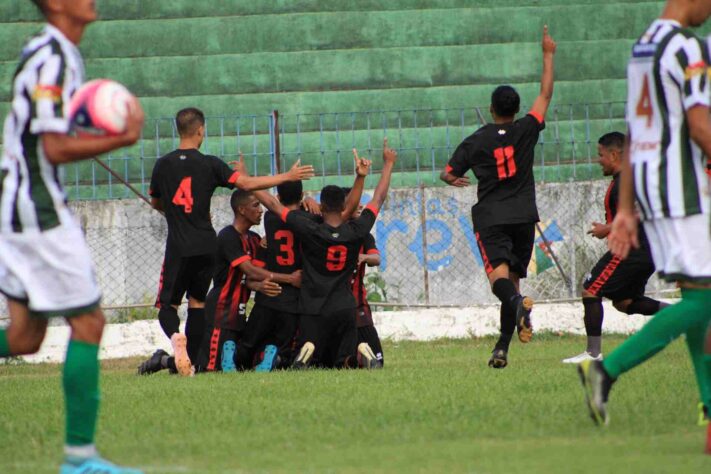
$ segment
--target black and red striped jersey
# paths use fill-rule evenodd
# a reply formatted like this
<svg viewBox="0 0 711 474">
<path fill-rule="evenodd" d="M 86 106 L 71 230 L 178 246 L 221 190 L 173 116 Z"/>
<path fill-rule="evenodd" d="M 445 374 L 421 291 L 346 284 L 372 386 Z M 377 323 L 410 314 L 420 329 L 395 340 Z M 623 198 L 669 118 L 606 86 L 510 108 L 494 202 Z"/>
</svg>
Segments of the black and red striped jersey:
<svg viewBox="0 0 711 474">
<path fill-rule="evenodd" d="M 357 266 L 352 278 L 351 285 L 357 307 L 366 306 L 368 305 L 367 296 L 367 291 L 364 283 L 364 279 L 366 270 L 366 263 L 362 263 Z M 368 234 L 365 238 L 358 254 L 364 254 L 368 255 L 375 254 L 380 254 L 376 246 L 375 239 L 372 234 Z"/>
<path fill-rule="evenodd" d="M 269 211 L 264 214 L 264 225 L 267 247 L 264 260 L 266 265 L 266 269 L 273 273 L 289 274 L 302 268 L 301 241 L 289 225 L 282 221 L 278 215 Z M 270 298 L 258 292 L 255 297 L 255 303 L 272 309 L 289 313 L 298 313 L 299 289 L 287 284 L 281 284 L 282 290 L 281 294 Z M 294 210 L 290 212 L 301 213 L 305 217 L 315 221 L 321 218 L 300 210 Z"/>
<path fill-rule="evenodd" d="M 358 219 L 350 220 L 335 228 L 323 222 L 317 222 L 300 212 L 286 210 L 281 217 L 301 240 L 303 267 L 302 285 L 299 297 L 300 314 L 315 315 L 325 315 L 357 307 L 351 288 L 351 278 L 356 268 L 359 251 L 376 220 L 378 210 L 368 204 Z"/>
<path fill-rule="evenodd" d="M 535 147 L 541 130 L 546 126 L 542 118 L 532 112 L 511 123 L 485 125 L 468 137 L 458 146 L 448 163 L 445 171 L 460 178 L 471 169 L 478 180 L 477 193 L 477 202 L 472 208 L 473 227 L 478 230 L 497 225 L 539 222 L 536 204 L 533 168 Z"/>
<path fill-rule="evenodd" d="M 231 225 L 222 229 L 217 236 L 217 245 L 215 269 L 213 281 L 213 291 L 219 292 L 215 311 L 214 322 L 214 327 L 223 329 L 238 330 L 246 317 L 246 306 L 252 291 L 246 286 L 246 275 L 240 270 L 239 265 L 248 260 L 260 267 L 259 261 L 254 261 L 259 251 L 261 237 L 251 230 L 242 235 Z"/>
<path fill-rule="evenodd" d="M 619 200 L 619 180 L 620 174 L 618 173 L 613 176 L 606 192 L 604 201 L 605 209 L 605 216 L 606 224 L 612 224 L 613 221 L 617 213 Z M 641 221 L 638 226 L 638 238 L 640 245 L 646 247 L 648 244 L 644 228 Z"/>
</svg>

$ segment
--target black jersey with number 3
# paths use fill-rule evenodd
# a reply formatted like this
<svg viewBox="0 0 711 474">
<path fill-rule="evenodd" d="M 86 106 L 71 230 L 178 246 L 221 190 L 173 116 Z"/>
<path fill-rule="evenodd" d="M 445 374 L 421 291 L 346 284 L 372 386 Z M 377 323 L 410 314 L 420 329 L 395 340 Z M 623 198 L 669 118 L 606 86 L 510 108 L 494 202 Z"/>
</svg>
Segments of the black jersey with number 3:
<svg viewBox="0 0 711 474">
<path fill-rule="evenodd" d="M 210 204 L 213 193 L 217 187 L 232 187 L 240 175 L 216 156 L 204 155 L 195 149 L 182 150 L 178 149 L 158 159 L 153 169 L 149 194 L 153 197 L 160 199 L 168 222 L 168 246 L 180 256 L 189 256 L 205 254 L 214 252 L 216 241 L 216 235 L 210 219 Z"/>
<path fill-rule="evenodd" d="M 536 206 L 533 167 L 535 146 L 540 132 L 546 126 L 542 118 L 530 113 L 520 119 L 506 124 L 487 124 L 468 137 L 458 146 L 448 164 L 446 170 L 454 176 L 461 177 L 471 168 L 478 181 L 478 201 L 472 208 L 472 217 L 475 230 L 503 224 L 534 223 L 539 220 Z"/>
<path fill-rule="evenodd" d="M 332 227 L 324 222 L 319 223 L 299 212 L 287 211 L 281 216 L 283 221 L 287 223 L 301 239 L 303 266 L 303 272 L 299 303 L 300 313 L 307 315 L 328 315 L 343 310 L 356 308 L 356 302 L 351 289 L 351 278 L 356 268 L 360 248 L 376 220 L 377 212 L 374 207 L 368 204 L 358 219 L 350 220 L 337 227 Z"/>
</svg>

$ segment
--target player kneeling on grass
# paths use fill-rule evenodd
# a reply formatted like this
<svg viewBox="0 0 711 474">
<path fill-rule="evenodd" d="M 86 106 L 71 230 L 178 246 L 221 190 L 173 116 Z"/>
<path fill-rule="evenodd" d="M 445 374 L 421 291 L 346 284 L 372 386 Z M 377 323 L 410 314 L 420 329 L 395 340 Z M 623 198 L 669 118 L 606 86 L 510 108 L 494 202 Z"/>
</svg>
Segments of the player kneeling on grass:
<svg viewBox="0 0 711 474">
<path fill-rule="evenodd" d="M 246 306 L 253 288 L 270 295 L 277 295 L 281 290 L 279 283 L 286 283 L 298 287 L 300 283 L 300 271 L 289 274 L 271 273 L 260 267 L 264 265 L 255 258 L 260 248 L 260 236 L 249 229 L 260 223 L 263 211 L 260 204 L 251 192 L 238 190 L 231 195 L 230 204 L 234 214 L 234 222 L 220 231 L 217 237 L 216 261 L 212 288 L 206 298 L 205 314 L 207 324 L 195 366 L 198 372 L 209 371 L 218 371 L 231 372 L 236 370 L 235 357 L 240 338 L 245 326 Z M 171 359 L 165 351 L 159 350 L 139 368 L 139 373 L 148 374 L 171 366 Z M 255 281 L 248 287 L 247 278 Z"/>
<path fill-rule="evenodd" d="M 507 366 L 509 345 L 516 328 L 520 342 L 526 343 L 531 340 L 533 332 L 530 316 L 533 300 L 519 293 L 519 280 L 525 278 L 533 249 L 536 224 L 539 220 L 536 202 L 533 169 L 534 152 L 540 132 L 545 126 L 544 119 L 552 97 L 554 80 L 553 61 L 556 45 L 545 26 L 542 39 L 543 67 L 540 92 L 528 114 L 519 120 L 514 119 L 519 110 L 520 96 L 511 86 L 500 86 L 492 93 L 491 112 L 495 123 L 483 126 L 458 146 L 440 178 L 450 185 L 460 187 L 469 186 L 469 179 L 463 175 L 471 168 L 478 181 L 478 201 L 472 208 L 472 218 L 475 235 L 492 291 L 501 302 L 501 332 L 488 363 L 491 368 L 503 368 Z"/>
<path fill-rule="evenodd" d="M 268 209 L 281 217 L 301 239 L 304 272 L 299 301 L 301 315 L 297 345 L 299 352 L 292 365 L 295 369 L 304 368 L 319 361 L 326 367 L 344 368 L 357 366 L 358 353 L 365 361 L 364 366 L 375 368 L 378 362 L 368 344 L 358 344 L 355 313 L 356 303 L 350 287 L 351 277 L 357 266 L 359 251 L 376 220 L 377 214 L 386 197 L 394 164 L 397 156 L 394 150 L 388 148 L 385 140 L 383 153 L 384 164 L 381 176 L 372 200 L 358 219 L 347 221 L 343 215 L 346 195 L 341 187 L 328 185 L 321 190 L 321 209 L 324 222 L 318 223 L 286 208 L 266 192 L 256 192 L 257 196 Z M 355 156 L 360 166 L 371 166 L 368 161 Z"/>
<path fill-rule="evenodd" d="M 162 329 L 173 344 L 176 366 L 170 368 L 183 375 L 191 375 L 193 371 L 192 362 L 197 356 L 205 329 L 205 299 L 213 273 L 216 236 L 210 218 L 210 207 L 212 195 L 218 187 L 236 188 L 246 190 L 269 188 L 287 181 L 305 179 L 313 175 L 312 166 L 301 167 L 297 165 L 287 172 L 274 176 L 252 177 L 245 173 L 243 161 L 236 163 L 236 168 L 232 169 L 218 157 L 203 154 L 199 151 L 205 136 L 205 116 L 198 108 L 187 108 L 179 111 L 175 119 L 176 127 L 180 136 L 180 142 L 177 149 L 157 160 L 152 173 L 150 191 L 153 207 L 165 213 L 168 229 L 164 263 L 160 278 L 160 286 L 156 305 L 159 309 L 158 318 Z M 179 332 L 180 321 L 176 312 L 187 292 L 188 298 L 188 312 L 184 335 Z"/>
<path fill-rule="evenodd" d="M 638 231 L 640 247 L 631 251 L 626 260 L 622 260 L 608 251 L 597 263 L 583 284 L 582 301 L 584 308 L 584 320 L 587 338 L 587 346 L 586 351 L 576 356 L 562 360 L 566 363 L 579 363 L 585 360 L 602 360 L 602 350 L 601 335 L 603 319 L 602 296 L 611 299 L 618 310 L 628 314 L 652 315 L 669 305 L 644 296 L 645 287 L 649 278 L 655 270 L 648 243 L 641 224 Z M 589 233 L 600 240 L 608 236 L 612 222 L 617 212 L 619 188 L 619 174 L 621 170 L 625 136 L 617 131 L 601 136 L 598 143 L 599 160 L 604 176 L 613 176 L 605 197 L 606 224 L 594 222 Z"/>
<path fill-rule="evenodd" d="M 60 469 L 61 474 L 97 472 L 108 474 L 135 474 L 141 471 L 118 467 L 100 458 L 94 446 L 94 440 L 100 395 L 98 354 L 105 321 L 100 306 L 100 294 L 89 252 L 82 231 L 66 204 L 66 197 L 58 179 L 58 165 L 93 157 L 135 143 L 140 136 L 144 113 L 136 100 L 128 113 L 125 132 L 115 136 L 99 136 L 84 140 L 71 136 L 67 111 L 68 101 L 83 83 L 84 71 L 81 55 L 77 48 L 86 26 L 96 19 L 95 2 L 88 0 L 34 0 L 49 24 L 23 48 L 21 61 L 13 79 L 13 102 L 4 127 L 0 205 L 0 291 L 8 297 L 10 326 L 0 330 L 0 357 L 15 356 L 37 352 L 44 338 L 49 317 L 64 316 L 71 330 L 62 379 L 65 398 L 66 421 L 65 436 L 65 460 Z"/>
</svg>

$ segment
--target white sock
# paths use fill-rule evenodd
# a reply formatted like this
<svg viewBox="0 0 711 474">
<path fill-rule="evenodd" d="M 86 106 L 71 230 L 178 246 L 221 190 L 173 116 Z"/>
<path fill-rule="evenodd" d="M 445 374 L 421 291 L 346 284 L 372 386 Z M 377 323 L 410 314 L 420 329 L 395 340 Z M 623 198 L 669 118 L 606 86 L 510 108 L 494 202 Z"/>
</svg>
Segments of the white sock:
<svg viewBox="0 0 711 474">
<path fill-rule="evenodd" d="M 96 448 L 94 444 L 88 444 L 90 445 L 74 446 L 65 445 L 64 450 L 65 455 L 78 458 L 87 458 L 96 457 L 98 454 Z"/>
</svg>

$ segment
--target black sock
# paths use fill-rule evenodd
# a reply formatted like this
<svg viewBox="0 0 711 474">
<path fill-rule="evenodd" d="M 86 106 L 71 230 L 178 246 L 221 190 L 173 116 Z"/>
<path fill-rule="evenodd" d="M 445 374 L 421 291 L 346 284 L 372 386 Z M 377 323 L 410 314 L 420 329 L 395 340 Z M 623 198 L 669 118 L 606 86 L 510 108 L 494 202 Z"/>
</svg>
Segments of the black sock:
<svg viewBox="0 0 711 474">
<path fill-rule="evenodd" d="M 501 334 L 495 346 L 495 349 L 499 349 L 508 350 L 516 325 L 515 316 L 515 309 L 512 309 L 510 305 L 506 305 L 502 304 L 500 308 L 500 328 Z"/>
<path fill-rule="evenodd" d="M 196 361 L 205 328 L 205 312 L 204 308 L 188 308 L 187 315 L 187 319 L 185 328 L 185 332 L 187 339 L 187 349 L 188 355 L 191 361 Z"/>
<path fill-rule="evenodd" d="M 494 350 L 497 350 L 502 349 L 506 351 L 508 351 L 513 334 L 506 334 L 502 332 L 500 336 L 495 345 Z"/>
<path fill-rule="evenodd" d="M 515 286 L 512 281 L 506 278 L 498 278 L 491 287 L 493 292 L 501 302 L 503 306 L 506 306 L 508 311 L 514 311 L 514 320 L 517 302 L 517 297 L 520 296 Z"/>
<path fill-rule="evenodd" d="M 633 314 L 652 315 L 657 313 L 661 309 L 667 306 L 668 304 L 643 296 L 632 301 L 627 307 L 625 313 L 630 315 Z"/>
<path fill-rule="evenodd" d="M 601 352 L 601 334 L 604 315 L 602 303 L 602 299 L 595 297 L 584 297 L 582 300 L 584 307 L 584 321 L 587 338 L 587 352 L 596 358 Z"/>
<path fill-rule="evenodd" d="M 158 317 L 161 327 L 168 338 L 171 338 L 173 334 L 178 333 L 179 331 L 180 320 L 177 313 L 177 310 L 171 306 L 167 306 L 165 307 L 161 307 L 159 312 Z"/>
<path fill-rule="evenodd" d="M 167 358 L 166 362 L 166 366 L 172 374 L 173 373 L 177 373 L 177 367 L 175 363 L 175 358 L 171 356 Z"/>
</svg>

